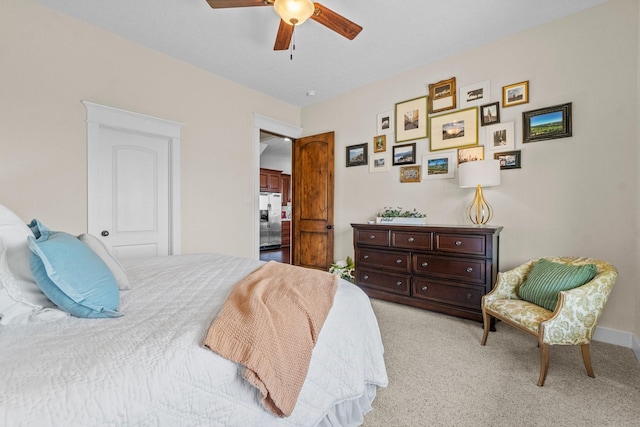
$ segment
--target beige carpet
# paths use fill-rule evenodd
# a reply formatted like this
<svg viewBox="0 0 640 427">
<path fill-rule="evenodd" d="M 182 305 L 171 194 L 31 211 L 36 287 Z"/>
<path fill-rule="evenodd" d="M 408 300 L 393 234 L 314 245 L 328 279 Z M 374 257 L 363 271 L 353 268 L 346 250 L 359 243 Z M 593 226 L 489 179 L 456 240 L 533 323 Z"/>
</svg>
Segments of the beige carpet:
<svg viewBox="0 0 640 427">
<path fill-rule="evenodd" d="M 539 353 L 535 339 L 503 323 L 497 323 L 497 332 L 490 333 L 486 347 L 481 346 L 482 327 L 480 323 L 373 299 L 372 304 L 378 318 L 385 348 L 385 357 L 390 386 L 379 390 L 371 412 L 365 418 L 364 427 L 438 426 L 640 426 L 640 366 L 631 349 L 593 341 L 591 347 L 592 364 L 596 378 L 591 378 L 586 375 L 579 348 L 572 346 L 551 346 L 549 369 L 544 387 L 536 386 L 539 373 Z"/>
</svg>

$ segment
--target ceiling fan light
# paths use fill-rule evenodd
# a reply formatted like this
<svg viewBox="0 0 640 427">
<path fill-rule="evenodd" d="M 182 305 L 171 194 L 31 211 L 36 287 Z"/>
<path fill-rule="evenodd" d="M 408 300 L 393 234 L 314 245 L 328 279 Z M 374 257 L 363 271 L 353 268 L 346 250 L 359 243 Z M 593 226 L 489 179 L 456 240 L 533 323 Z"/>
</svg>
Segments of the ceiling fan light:
<svg viewBox="0 0 640 427">
<path fill-rule="evenodd" d="M 274 5 L 274 9 L 283 21 L 291 25 L 299 25 L 304 22 L 314 13 L 315 7 L 311 0 L 275 0 Z"/>
</svg>

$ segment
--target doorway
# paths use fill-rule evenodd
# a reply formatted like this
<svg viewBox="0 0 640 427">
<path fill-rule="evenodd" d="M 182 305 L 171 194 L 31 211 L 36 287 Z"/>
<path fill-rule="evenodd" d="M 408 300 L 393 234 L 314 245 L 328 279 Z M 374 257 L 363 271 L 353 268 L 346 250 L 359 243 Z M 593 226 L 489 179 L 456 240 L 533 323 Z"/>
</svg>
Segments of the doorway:
<svg viewBox="0 0 640 427">
<path fill-rule="evenodd" d="M 266 261 L 272 260 L 289 264 L 291 263 L 291 239 L 292 189 L 291 185 L 292 179 L 292 140 L 288 137 L 260 130 L 260 193 L 259 198 L 260 220 L 260 259 Z"/>
</svg>

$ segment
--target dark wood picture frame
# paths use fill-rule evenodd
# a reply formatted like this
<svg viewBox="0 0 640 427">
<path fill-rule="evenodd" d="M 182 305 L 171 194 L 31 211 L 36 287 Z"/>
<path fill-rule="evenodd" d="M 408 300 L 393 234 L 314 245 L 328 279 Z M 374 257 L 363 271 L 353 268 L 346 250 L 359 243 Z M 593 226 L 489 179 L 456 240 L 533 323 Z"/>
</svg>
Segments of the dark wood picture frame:
<svg viewBox="0 0 640 427">
<path fill-rule="evenodd" d="M 511 169 L 517 169 L 521 168 L 521 150 L 514 150 L 516 151 L 511 151 L 494 153 L 494 159 L 500 160 L 500 170 Z"/>
<path fill-rule="evenodd" d="M 368 143 L 362 143 L 364 144 L 352 145 L 346 147 L 346 167 L 368 165 Z"/>
<path fill-rule="evenodd" d="M 392 165 L 408 165 L 416 163 L 416 143 L 410 143 L 412 144 L 397 145 L 393 146 L 392 161 Z"/>
<path fill-rule="evenodd" d="M 524 112 L 522 113 L 523 121 L 523 143 L 568 137 L 572 137 L 572 102 L 568 103 Z"/>
<path fill-rule="evenodd" d="M 481 126 L 490 125 L 500 123 L 500 102 L 492 102 L 494 103 L 485 104 L 480 106 L 480 114 Z"/>
</svg>

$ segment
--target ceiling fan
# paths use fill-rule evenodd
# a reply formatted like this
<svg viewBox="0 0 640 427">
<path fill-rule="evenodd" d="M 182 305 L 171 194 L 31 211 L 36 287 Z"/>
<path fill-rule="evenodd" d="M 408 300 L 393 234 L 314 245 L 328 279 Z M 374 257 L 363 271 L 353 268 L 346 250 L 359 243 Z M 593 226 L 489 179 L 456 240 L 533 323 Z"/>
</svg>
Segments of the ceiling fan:
<svg viewBox="0 0 640 427">
<path fill-rule="evenodd" d="M 274 46 L 274 50 L 288 50 L 290 45 L 295 26 L 302 24 L 305 20 L 309 18 L 325 26 L 352 41 L 361 31 L 362 27 L 320 4 L 312 2 L 311 0 L 206 0 L 211 8 L 228 8 L 262 6 L 274 6 L 275 11 L 281 18 Z"/>
</svg>

